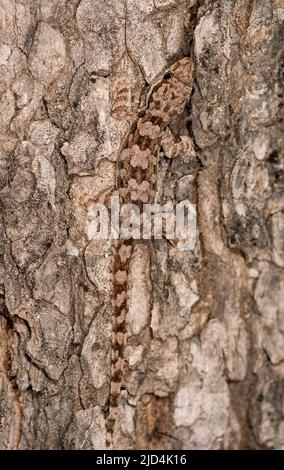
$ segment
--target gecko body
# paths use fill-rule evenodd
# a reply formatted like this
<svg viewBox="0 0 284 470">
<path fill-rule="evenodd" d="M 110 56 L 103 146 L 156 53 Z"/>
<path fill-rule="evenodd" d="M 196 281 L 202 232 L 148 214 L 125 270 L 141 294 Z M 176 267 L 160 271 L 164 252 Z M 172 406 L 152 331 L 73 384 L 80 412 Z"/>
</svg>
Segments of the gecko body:
<svg viewBox="0 0 284 470">
<path fill-rule="evenodd" d="M 166 71 L 160 81 L 153 86 L 145 108 L 140 112 L 129 134 L 126 144 L 119 157 L 117 183 L 121 204 L 136 204 L 141 211 L 144 203 L 152 203 L 155 198 L 157 166 L 161 145 L 167 157 L 174 157 L 183 151 L 188 143 L 185 138 L 175 145 L 169 133 L 169 126 L 183 111 L 191 95 L 192 89 L 193 63 L 190 58 L 183 58 Z M 113 268 L 112 311 L 111 381 L 108 416 L 106 423 L 106 442 L 108 447 L 112 444 L 114 428 L 118 412 L 118 404 L 121 388 L 124 359 L 124 351 L 127 337 L 128 281 L 129 267 L 134 245 L 140 241 L 131 239 L 125 240 L 121 239 L 114 241 Z"/>
</svg>

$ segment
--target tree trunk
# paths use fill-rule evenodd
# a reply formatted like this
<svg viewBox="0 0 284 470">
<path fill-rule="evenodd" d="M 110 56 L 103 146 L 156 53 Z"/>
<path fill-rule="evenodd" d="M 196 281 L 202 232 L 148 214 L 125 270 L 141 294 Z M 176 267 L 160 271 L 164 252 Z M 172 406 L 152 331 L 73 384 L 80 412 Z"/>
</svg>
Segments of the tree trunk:
<svg viewBox="0 0 284 470">
<path fill-rule="evenodd" d="M 111 316 L 110 298 L 111 242 L 92 238 L 92 206 L 114 192 L 116 161 L 130 126 L 156 77 L 182 56 L 191 56 L 195 64 L 193 94 L 183 117 L 175 124 L 176 138 L 186 133 L 192 137 L 198 157 L 191 161 L 182 156 L 171 161 L 160 157 L 158 187 L 160 200 L 189 200 L 197 206 L 197 243 L 194 250 L 182 252 L 165 239 L 138 245 L 131 264 L 128 334 L 123 381 L 113 447 L 119 449 L 284 449 L 284 192 L 284 159 L 280 153 L 283 94 L 281 79 L 284 10 L 282 0 L 182 0 L 68 0 L 0 0 L 1 30 L 0 60 L 1 74 L 1 131 L 0 190 L 1 197 L 0 364 L 0 449 L 105 449 L 106 410 L 109 396 Z"/>
</svg>

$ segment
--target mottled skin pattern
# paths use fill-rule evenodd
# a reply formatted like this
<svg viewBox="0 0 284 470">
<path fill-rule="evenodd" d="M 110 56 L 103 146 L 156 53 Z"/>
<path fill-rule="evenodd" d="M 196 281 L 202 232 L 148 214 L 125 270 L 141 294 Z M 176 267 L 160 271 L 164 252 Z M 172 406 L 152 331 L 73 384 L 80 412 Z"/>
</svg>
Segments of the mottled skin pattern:
<svg viewBox="0 0 284 470">
<path fill-rule="evenodd" d="M 167 157 L 176 156 L 183 151 L 188 143 L 187 139 L 182 139 L 180 143 L 174 144 L 168 130 L 168 125 L 182 113 L 187 102 L 190 98 L 192 90 L 193 62 L 188 58 L 183 58 L 172 66 L 163 76 L 159 82 L 153 87 L 145 109 L 140 113 L 129 135 L 125 148 L 121 153 L 119 160 L 117 181 L 121 204 L 137 204 L 142 209 L 143 203 L 150 203 L 154 201 L 155 195 L 157 165 L 161 144 Z M 111 375 L 110 400 L 108 416 L 106 423 L 107 436 L 106 440 L 108 447 L 112 443 L 114 427 L 118 411 L 118 403 L 121 387 L 124 358 L 124 351 L 127 335 L 127 286 L 130 260 L 134 245 L 138 241 L 131 240 L 118 240 L 114 243 L 113 284 L 113 297 Z"/>
</svg>

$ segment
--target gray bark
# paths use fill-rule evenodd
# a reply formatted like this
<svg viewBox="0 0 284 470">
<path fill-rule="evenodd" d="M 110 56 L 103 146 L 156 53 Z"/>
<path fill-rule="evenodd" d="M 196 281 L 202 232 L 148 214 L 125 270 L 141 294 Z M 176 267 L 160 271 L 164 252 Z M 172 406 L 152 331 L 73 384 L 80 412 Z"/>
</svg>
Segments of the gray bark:
<svg viewBox="0 0 284 470">
<path fill-rule="evenodd" d="M 283 0 L 204 0 L 138 0 L 1 0 L 0 169 L 1 224 L 0 329 L 0 449 L 102 449 L 105 445 L 105 409 L 109 394 L 111 314 L 109 302 L 110 243 L 92 240 L 90 217 L 92 204 L 113 192 L 115 184 L 115 163 L 131 120 L 156 76 L 179 57 L 191 55 L 195 63 L 194 93 L 187 113 L 189 130 L 198 152 L 195 162 L 180 158 L 171 162 L 161 159 L 159 189 L 161 197 L 178 201 L 186 197 L 198 205 L 198 242 L 194 251 L 183 253 L 163 239 L 150 249 L 139 246 L 131 266 L 129 329 L 124 382 L 115 434 L 115 449 L 284 449 L 284 219 L 283 107 L 283 75 Z"/>
</svg>

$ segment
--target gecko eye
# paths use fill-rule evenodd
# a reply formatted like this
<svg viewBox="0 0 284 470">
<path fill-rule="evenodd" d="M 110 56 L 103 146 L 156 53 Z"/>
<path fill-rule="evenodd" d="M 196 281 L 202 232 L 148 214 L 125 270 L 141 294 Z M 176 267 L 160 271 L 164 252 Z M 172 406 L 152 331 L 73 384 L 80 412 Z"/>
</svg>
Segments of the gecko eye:
<svg viewBox="0 0 284 470">
<path fill-rule="evenodd" d="M 167 72 L 166 74 L 165 72 L 164 79 L 167 80 L 168 80 L 172 78 L 172 76 L 171 72 Z"/>
<path fill-rule="evenodd" d="M 93 71 L 90 75 L 89 79 L 91 83 L 96 83 L 96 78 L 97 78 L 95 73 Z"/>
</svg>

